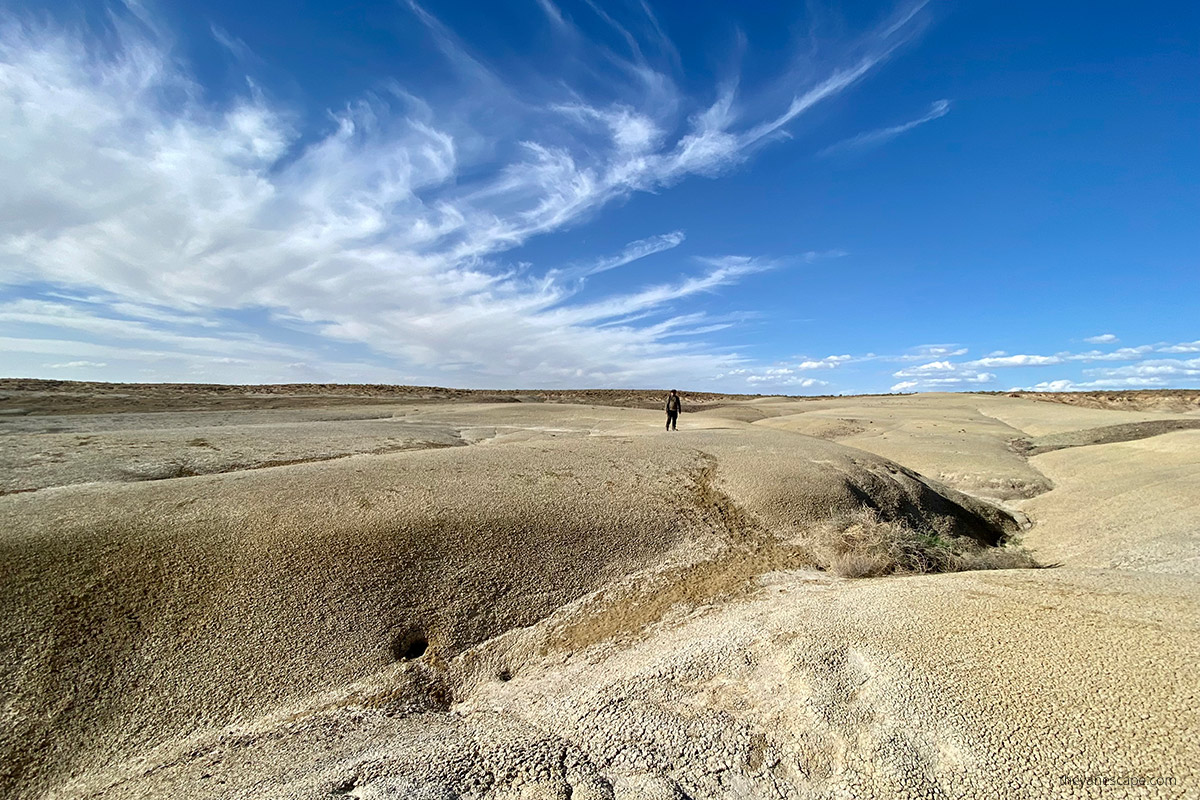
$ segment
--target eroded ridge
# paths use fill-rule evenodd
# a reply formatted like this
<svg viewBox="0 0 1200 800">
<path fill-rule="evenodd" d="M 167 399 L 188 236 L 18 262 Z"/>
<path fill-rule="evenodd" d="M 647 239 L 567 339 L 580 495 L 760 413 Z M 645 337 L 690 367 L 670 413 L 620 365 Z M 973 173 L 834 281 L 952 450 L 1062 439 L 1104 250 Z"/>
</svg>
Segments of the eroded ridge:
<svg viewBox="0 0 1200 800">
<path fill-rule="evenodd" d="M 1046 435 L 1029 439 L 1013 439 L 1012 446 L 1015 450 L 1029 456 L 1070 448 L 1135 441 L 1179 431 L 1200 429 L 1200 419 L 1169 419 L 1127 423 Z"/>
</svg>

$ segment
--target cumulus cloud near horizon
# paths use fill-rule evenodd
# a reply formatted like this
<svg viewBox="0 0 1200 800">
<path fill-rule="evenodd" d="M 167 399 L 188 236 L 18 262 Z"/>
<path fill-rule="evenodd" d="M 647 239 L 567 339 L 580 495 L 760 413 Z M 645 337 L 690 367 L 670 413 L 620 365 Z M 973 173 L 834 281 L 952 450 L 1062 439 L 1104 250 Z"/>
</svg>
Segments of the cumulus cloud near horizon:
<svg viewBox="0 0 1200 800">
<path fill-rule="evenodd" d="M 46 367 L 54 369 L 68 369 L 91 368 L 103 368 L 107 366 L 107 362 L 96 362 L 80 360 L 76 361 L 53 364 L 47 364 Z"/>
</svg>

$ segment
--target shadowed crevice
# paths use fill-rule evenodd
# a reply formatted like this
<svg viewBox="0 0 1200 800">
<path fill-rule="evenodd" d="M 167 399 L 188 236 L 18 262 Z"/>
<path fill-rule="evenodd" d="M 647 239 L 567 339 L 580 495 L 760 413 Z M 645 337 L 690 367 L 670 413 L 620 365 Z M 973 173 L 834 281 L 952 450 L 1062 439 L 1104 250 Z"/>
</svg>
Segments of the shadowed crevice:
<svg viewBox="0 0 1200 800">
<path fill-rule="evenodd" d="M 1069 448 L 1136 441 L 1178 431 L 1200 429 L 1200 419 L 1174 419 L 1130 423 L 1052 434 L 1039 437 L 1015 439 L 1010 441 L 1010 447 L 1021 454 L 1032 456 Z"/>
</svg>

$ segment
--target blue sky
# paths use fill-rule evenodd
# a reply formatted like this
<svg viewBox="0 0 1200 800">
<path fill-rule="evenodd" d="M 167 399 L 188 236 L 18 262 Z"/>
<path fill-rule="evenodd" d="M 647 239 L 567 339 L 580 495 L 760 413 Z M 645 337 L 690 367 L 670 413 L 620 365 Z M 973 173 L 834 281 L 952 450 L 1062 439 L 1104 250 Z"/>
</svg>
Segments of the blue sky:
<svg viewBox="0 0 1200 800">
<path fill-rule="evenodd" d="M 1190 2 L 735 3 L 566 0 L 376 2 L 10 3 L 0 13 L 0 375 L 122 381 L 419 383 L 468 387 L 679 387 L 760 393 L 823 394 L 893 391 L 1200 387 L 1200 7 Z"/>
</svg>

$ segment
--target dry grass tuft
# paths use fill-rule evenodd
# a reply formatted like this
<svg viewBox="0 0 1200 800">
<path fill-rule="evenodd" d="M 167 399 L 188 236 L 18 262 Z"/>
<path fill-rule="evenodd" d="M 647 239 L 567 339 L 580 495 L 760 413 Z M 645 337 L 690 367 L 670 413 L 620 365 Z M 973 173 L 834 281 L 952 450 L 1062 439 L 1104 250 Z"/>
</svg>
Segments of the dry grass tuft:
<svg viewBox="0 0 1200 800">
<path fill-rule="evenodd" d="M 905 520 L 882 520 L 875 509 L 863 507 L 845 516 L 830 520 L 815 530 L 805 545 L 822 568 L 839 576 L 849 578 L 875 577 L 892 574 L 921 574 L 986 569 L 1035 568 L 1040 566 L 1024 548 L 1011 544 L 998 547 L 986 547 L 971 540 L 914 529 Z"/>
</svg>

